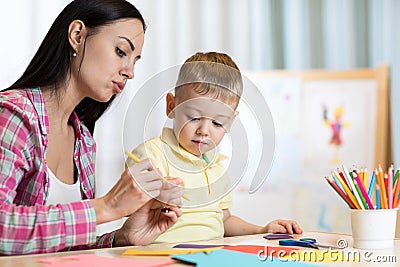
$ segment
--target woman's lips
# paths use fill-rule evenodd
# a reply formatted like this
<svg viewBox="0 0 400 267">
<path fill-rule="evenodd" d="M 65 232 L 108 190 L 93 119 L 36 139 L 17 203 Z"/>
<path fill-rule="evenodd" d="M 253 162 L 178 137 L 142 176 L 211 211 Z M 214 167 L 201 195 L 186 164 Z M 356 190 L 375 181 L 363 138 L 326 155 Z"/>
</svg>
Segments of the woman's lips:
<svg viewBox="0 0 400 267">
<path fill-rule="evenodd" d="M 124 88 L 125 87 L 125 83 L 123 82 L 113 81 L 114 87 L 115 90 L 117 94 L 121 92 Z"/>
</svg>

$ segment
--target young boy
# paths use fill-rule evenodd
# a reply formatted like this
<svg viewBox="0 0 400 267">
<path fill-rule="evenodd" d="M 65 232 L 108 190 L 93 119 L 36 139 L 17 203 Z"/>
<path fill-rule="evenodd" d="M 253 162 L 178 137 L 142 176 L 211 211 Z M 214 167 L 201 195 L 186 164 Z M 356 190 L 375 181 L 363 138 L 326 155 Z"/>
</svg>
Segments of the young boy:
<svg viewBox="0 0 400 267">
<path fill-rule="evenodd" d="M 175 89 L 175 95 L 168 93 L 166 97 L 166 112 L 168 117 L 173 120 L 173 129 L 164 128 L 161 137 L 149 140 L 131 152 L 139 158 L 151 158 L 155 166 L 166 176 L 180 177 L 183 181 L 186 197 L 183 201 L 182 215 L 174 226 L 158 238 L 155 242 L 184 242 L 220 238 L 224 236 L 230 236 L 263 233 L 268 232 L 298 234 L 303 232 L 296 222 L 284 220 L 275 220 L 264 226 L 259 226 L 248 223 L 236 216 L 231 215 L 229 209 L 232 204 L 230 192 L 231 186 L 223 162 L 227 157 L 218 153 L 215 149 L 229 129 L 237 113 L 236 109 L 239 103 L 243 87 L 241 75 L 237 66 L 228 55 L 214 52 L 208 53 L 197 53 L 186 60 L 180 70 L 178 79 Z"/>
</svg>

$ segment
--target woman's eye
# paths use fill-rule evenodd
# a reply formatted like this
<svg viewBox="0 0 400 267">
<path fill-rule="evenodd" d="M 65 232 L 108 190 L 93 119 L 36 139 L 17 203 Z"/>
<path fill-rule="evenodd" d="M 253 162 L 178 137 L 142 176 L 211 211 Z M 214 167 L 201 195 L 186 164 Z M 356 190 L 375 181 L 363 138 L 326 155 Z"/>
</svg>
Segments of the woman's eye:
<svg viewBox="0 0 400 267">
<path fill-rule="evenodd" d="M 120 48 L 116 47 L 116 51 L 117 55 L 121 57 L 126 56 L 126 53 L 122 50 Z"/>
</svg>

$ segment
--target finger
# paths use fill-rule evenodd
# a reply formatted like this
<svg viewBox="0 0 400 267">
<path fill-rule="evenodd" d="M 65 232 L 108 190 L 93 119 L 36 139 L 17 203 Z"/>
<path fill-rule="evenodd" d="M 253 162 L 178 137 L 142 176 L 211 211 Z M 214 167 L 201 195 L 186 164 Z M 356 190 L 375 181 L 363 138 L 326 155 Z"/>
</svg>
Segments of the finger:
<svg viewBox="0 0 400 267">
<path fill-rule="evenodd" d="M 170 210 L 167 212 L 163 212 L 162 215 L 169 218 L 169 219 L 172 223 L 176 223 L 178 221 L 178 217 L 176 213 L 176 212 Z"/>
<path fill-rule="evenodd" d="M 181 198 L 173 198 L 175 199 L 171 199 L 165 202 L 165 204 L 173 206 L 181 207 L 182 205 L 182 203 Z"/>
<path fill-rule="evenodd" d="M 156 199 L 159 201 L 164 205 L 166 205 L 182 207 L 182 203 L 181 198 L 175 198 L 166 200 L 161 196 L 160 196 Z"/>
<path fill-rule="evenodd" d="M 133 164 L 128 163 L 128 167 L 132 174 L 140 173 L 146 171 L 151 171 L 155 170 L 155 169 L 151 160 L 147 158 L 137 163 Z"/>
<path fill-rule="evenodd" d="M 179 190 L 183 191 L 181 186 L 177 185 L 174 184 L 164 180 L 163 183 L 163 187 L 161 188 L 165 191 L 177 190 L 179 191 Z"/>
<path fill-rule="evenodd" d="M 297 222 L 293 222 L 293 229 L 295 234 L 302 234 L 303 232 L 302 228 L 299 226 Z"/>
<path fill-rule="evenodd" d="M 148 181 L 140 183 L 140 188 L 146 192 L 148 192 L 156 190 L 161 192 L 162 185 L 162 181 L 160 180 L 155 180 L 151 181 Z"/>
<path fill-rule="evenodd" d="M 182 210 L 178 207 L 171 207 L 171 210 L 175 212 L 178 217 L 181 217 L 182 215 Z"/>
<path fill-rule="evenodd" d="M 168 197 L 169 195 L 168 200 L 169 203 L 174 202 L 174 204 L 178 204 L 182 202 L 183 191 L 181 190 L 176 190 L 172 192 L 168 195 Z M 179 202 L 176 202 L 177 201 Z"/>
<path fill-rule="evenodd" d="M 292 231 L 292 234 L 300 234 L 302 233 L 302 229 L 300 227 L 297 223 L 298 222 L 292 221 L 287 222 L 290 224 L 290 227 Z"/>
<path fill-rule="evenodd" d="M 172 193 L 178 192 L 182 192 L 183 195 L 183 189 L 179 186 L 172 184 L 171 184 L 167 182 L 163 182 L 162 190 L 165 192 L 169 194 Z"/>
<path fill-rule="evenodd" d="M 160 184 L 160 188 L 163 186 L 162 177 L 158 175 L 155 171 L 152 171 L 148 172 L 140 173 L 133 175 L 133 180 L 137 183 L 143 187 L 144 187 L 146 183 L 150 183 L 156 181 Z"/>
<path fill-rule="evenodd" d="M 153 200 L 152 203 L 151 208 L 152 210 L 157 209 L 159 209 L 165 207 L 165 204 L 160 202 L 161 201 Z"/>
<path fill-rule="evenodd" d="M 166 176 L 165 179 L 167 182 L 167 184 L 171 184 L 175 186 L 181 185 L 183 182 L 184 181 L 180 178 L 173 177 L 169 176 Z"/>
<path fill-rule="evenodd" d="M 150 197 L 153 198 L 157 198 L 160 194 L 160 190 L 156 190 L 157 189 L 153 190 L 144 192 Z"/>
<path fill-rule="evenodd" d="M 272 233 L 288 233 L 288 232 L 285 226 L 284 225 L 277 224 L 273 225 L 273 226 L 271 230 Z"/>
<path fill-rule="evenodd" d="M 293 228 L 292 223 L 291 221 L 281 220 L 279 223 L 283 226 L 284 226 L 288 234 L 293 234 Z"/>
<path fill-rule="evenodd" d="M 176 217 L 176 221 L 182 214 L 182 212 L 180 208 L 174 207 L 167 207 L 169 208 L 169 212 L 164 214 L 165 216 L 170 217 Z"/>
<path fill-rule="evenodd" d="M 162 188 L 163 194 L 164 195 L 170 197 L 168 198 L 172 198 L 181 197 L 183 195 L 183 191 L 182 188 L 178 187 L 174 187 L 169 189 L 165 189 L 164 187 Z"/>
<path fill-rule="evenodd" d="M 163 175 L 160 169 L 158 168 L 156 168 L 155 171 L 157 174 L 158 175 L 161 177 L 163 177 Z"/>
<path fill-rule="evenodd" d="M 174 189 L 166 190 L 162 189 L 159 199 L 159 201 L 164 203 L 174 205 L 181 206 L 182 204 L 182 200 L 181 200 L 183 193 L 183 191 L 179 188 L 172 188 Z"/>
</svg>

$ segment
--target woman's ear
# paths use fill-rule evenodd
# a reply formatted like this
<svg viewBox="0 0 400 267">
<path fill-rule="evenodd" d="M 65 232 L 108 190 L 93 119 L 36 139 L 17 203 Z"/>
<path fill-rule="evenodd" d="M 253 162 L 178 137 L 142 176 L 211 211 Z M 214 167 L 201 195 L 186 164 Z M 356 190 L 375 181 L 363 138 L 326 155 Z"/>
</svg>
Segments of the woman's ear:
<svg viewBox="0 0 400 267">
<path fill-rule="evenodd" d="M 68 36 L 69 42 L 73 50 L 74 50 L 75 56 L 81 52 L 82 52 L 82 49 L 86 35 L 86 27 L 84 23 L 79 20 L 75 20 L 70 23 L 68 31 Z"/>
<path fill-rule="evenodd" d="M 166 95 L 166 113 L 168 117 L 168 118 L 173 119 L 175 116 L 174 112 L 175 104 L 175 99 L 174 95 L 170 92 Z"/>
</svg>

